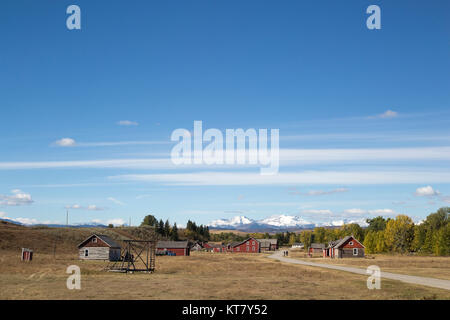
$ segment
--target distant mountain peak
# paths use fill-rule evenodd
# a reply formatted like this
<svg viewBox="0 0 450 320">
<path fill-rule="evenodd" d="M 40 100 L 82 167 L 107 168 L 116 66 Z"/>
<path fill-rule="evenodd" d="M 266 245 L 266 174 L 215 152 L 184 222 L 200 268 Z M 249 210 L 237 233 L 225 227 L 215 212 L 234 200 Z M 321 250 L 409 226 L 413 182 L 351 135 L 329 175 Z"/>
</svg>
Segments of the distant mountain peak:
<svg viewBox="0 0 450 320">
<path fill-rule="evenodd" d="M 220 219 L 212 221 L 209 225 L 211 227 L 226 227 L 228 226 L 233 227 L 237 226 L 250 224 L 254 221 L 244 216 L 235 216 L 235 217 L 228 219 Z"/>
<path fill-rule="evenodd" d="M 311 229 L 315 227 L 336 227 L 351 223 L 357 223 L 361 226 L 368 226 L 364 219 L 358 220 L 350 220 L 344 219 L 319 223 L 314 223 L 297 216 L 282 214 L 276 214 L 263 219 L 256 220 L 243 216 L 237 216 L 227 219 L 220 219 L 212 221 L 209 225 L 210 228 L 215 229 L 224 229 L 244 231 L 259 231 L 280 230 Z"/>
</svg>

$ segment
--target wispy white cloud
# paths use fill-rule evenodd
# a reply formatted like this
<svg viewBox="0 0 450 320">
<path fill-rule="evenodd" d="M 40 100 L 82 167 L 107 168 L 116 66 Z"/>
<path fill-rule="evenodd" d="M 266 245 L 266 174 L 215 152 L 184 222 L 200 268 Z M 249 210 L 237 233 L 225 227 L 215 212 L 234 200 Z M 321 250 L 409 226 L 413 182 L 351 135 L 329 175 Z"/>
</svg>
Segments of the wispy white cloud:
<svg viewBox="0 0 450 320">
<path fill-rule="evenodd" d="M 266 176 L 255 173 L 231 172 L 207 172 L 163 174 L 135 174 L 111 176 L 109 179 L 117 181 L 125 181 L 146 182 L 161 183 L 167 185 L 183 185 L 187 186 L 194 185 L 198 186 L 205 185 L 284 185 L 330 184 L 335 185 L 343 184 L 348 185 L 394 184 L 405 184 L 422 183 L 426 181 L 436 183 L 450 183 L 450 172 L 443 172 L 439 170 L 433 171 L 414 170 L 410 171 L 314 171 L 292 172 L 285 172 L 270 176 Z"/>
<path fill-rule="evenodd" d="M 138 126 L 138 122 L 134 121 L 126 120 L 120 120 L 122 121 L 118 121 L 117 124 L 121 126 Z"/>
<path fill-rule="evenodd" d="M 149 194 L 144 194 L 140 195 L 137 195 L 135 198 L 139 200 L 142 199 L 151 197 L 151 195 Z"/>
<path fill-rule="evenodd" d="M 49 161 L 27 162 L 0 162 L 0 170 L 34 169 L 49 169 L 72 168 L 116 168 L 139 169 L 153 169 L 174 167 L 174 166 L 169 159 L 114 159 L 110 160 L 91 160 L 69 161 Z"/>
<path fill-rule="evenodd" d="M 82 206 L 78 204 L 74 204 L 72 205 L 66 205 L 65 208 L 68 209 L 82 210 L 95 211 L 102 211 L 106 209 L 102 207 L 98 207 L 97 205 L 90 204 L 92 205 L 85 206 Z"/>
<path fill-rule="evenodd" d="M 350 190 L 347 188 L 336 188 L 338 189 L 328 190 L 311 190 L 307 192 L 302 192 L 295 190 L 290 192 L 290 194 L 297 195 L 314 196 L 327 195 L 331 194 L 348 192 Z"/>
<path fill-rule="evenodd" d="M 361 165 L 365 163 L 381 163 L 385 161 L 406 163 L 416 161 L 450 161 L 450 147 L 419 147 L 415 148 L 376 148 L 334 149 L 280 149 L 280 166 L 289 166 L 331 164 L 335 163 L 339 165 L 357 163 Z M 188 165 L 174 165 L 170 158 L 165 158 L 112 159 L 94 160 L 54 161 L 19 162 L 0 162 L 0 170 L 35 169 L 82 168 L 117 168 L 140 169 L 155 169 L 166 168 L 175 169 L 198 168 L 213 168 L 224 167 L 228 168 L 251 167 L 256 167 L 260 165 L 208 165 L 204 164 Z M 236 150 L 236 153 L 245 152 L 247 155 L 255 151 Z"/>
<path fill-rule="evenodd" d="M 436 190 L 433 189 L 433 187 L 428 185 L 428 186 L 421 187 L 416 189 L 415 194 L 417 196 L 436 196 L 440 194 L 440 192 Z"/>
<path fill-rule="evenodd" d="M 370 116 L 367 118 L 372 119 L 389 119 L 398 117 L 398 112 L 390 110 L 388 110 L 383 113 L 374 116 Z"/>
<path fill-rule="evenodd" d="M 125 203 L 121 201 L 120 201 L 117 199 L 113 197 L 108 197 L 107 199 L 112 202 L 114 202 L 114 203 L 122 206 L 126 204 Z"/>
<path fill-rule="evenodd" d="M 367 212 L 367 210 L 365 210 L 357 208 L 350 208 L 352 209 L 347 209 L 342 212 L 353 215 L 359 215 L 366 214 Z"/>
<path fill-rule="evenodd" d="M 307 210 L 302 210 L 302 213 L 305 214 L 323 215 L 331 215 L 334 213 L 330 210 L 326 209 L 305 209 Z"/>
<path fill-rule="evenodd" d="M 368 210 L 369 215 L 370 214 L 383 215 L 395 215 L 397 214 L 394 210 L 390 209 L 376 209 L 374 210 Z"/>
<path fill-rule="evenodd" d="M 109 141 L 105 142 L 81 142 L 76 144 L 77 147 L 101 147 L 120 146 L 141 145 L 156 145 L 173 144 L 173 142 L 167 141 L 113 141 L 107 142 Z"/>
<path fill-rule="evenodd" d="M 70 138 L 63 138 L 61 139 L 56 141 L 52 144 L 54 145 L 62 147 L 72 147 L 76 145 L 76 141 L 74 139 Z"/>
<path fill-rule="evenodd" d="M 365 141 L 373 142 L 371 141 L 396 142 L 430 142 L 434 141 L 441 142 L 446 142 L 450 141 L 450 135 L 446 132 L 434 133 L 432 134 L 425 132 L 419 134 L 415 133 L 406 134 L 401 132 L 393 131 L 395 132 L 371 133 L 365 133 L 361 132 L 353 133 L 320 133 L 308 134 L 286 135 L 279 136 L 281 141 L 299 141 L 303 142 L 308 141 Z"/>
<path fill-rule="evenodd" d="M 9 206 L 15 206 L 28 205 L 34 202 L 30 194 L 22 191 L 18 189 L 15 189 L 11 191 L 11 195 L 1 195 L 0 193 L 0 205 Z"/>
</svg>

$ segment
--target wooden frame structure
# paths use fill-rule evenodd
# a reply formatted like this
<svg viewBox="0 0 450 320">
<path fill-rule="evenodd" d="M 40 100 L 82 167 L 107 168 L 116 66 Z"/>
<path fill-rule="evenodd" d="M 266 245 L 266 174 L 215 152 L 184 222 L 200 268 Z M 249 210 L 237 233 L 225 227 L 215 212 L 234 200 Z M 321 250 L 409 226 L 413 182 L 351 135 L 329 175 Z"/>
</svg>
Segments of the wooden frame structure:
<svg viewBox="0 0 450 320">
<path fill-rule="evenodd" d="M 150 273 L 154 272 L 155 268 L 156 246 L 156 241 L 152 240 L 123 240 L 124 243 L 123 254 L 120 261 L 115 262 L 110 266 L 108 267 L 108 271 L 117 272 L 129 273 L 136 272 L 146 272 Z"/>
</svg>

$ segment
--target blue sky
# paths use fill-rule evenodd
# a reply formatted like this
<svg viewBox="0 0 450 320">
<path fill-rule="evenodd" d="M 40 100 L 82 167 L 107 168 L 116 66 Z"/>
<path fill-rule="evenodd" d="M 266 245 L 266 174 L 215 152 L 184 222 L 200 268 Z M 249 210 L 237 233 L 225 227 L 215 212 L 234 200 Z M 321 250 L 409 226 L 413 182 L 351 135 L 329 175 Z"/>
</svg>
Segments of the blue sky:
<svg viewBox="0 0 450 320">
<path fill-rule="evenodd" d="M 70 222 L 131 220 L 137 225 L 147 213 L 184 225 L 188 219 L 204 223 L 241 214 L 258 220 L 274 214 L 299 215 L 311 221 L 357 219 L 383 213 L 390 215 L 405 213 L 419 220 L 450 201 L 450 141 L 449 38 L 448 1 L 260 1 L 175 0 L 171 1 L 7 1 L 0 4 L 0 108 L 0 216 L 26 221 L 65 222 L 65 207 L 70 207 Z M 280 129 L 281 167 L 278 175 L 263 181 L 259 178 L 259 169 L 244 167 L 174 167 L 167 164 L 173 144 L 169 136 L 177 127 L 192 130 L 194 120 L 202 120 L 204 128 Z M 81 7 L 82 30 L 66 29 L 66 8 L 73 3 Z M 373 3 L 381 7 L 381 30 L 367 30 L 365 9 Z M 73 146 L 60 146 L 55 142 L 65 138 L 72 138 Z"/>
</svg>

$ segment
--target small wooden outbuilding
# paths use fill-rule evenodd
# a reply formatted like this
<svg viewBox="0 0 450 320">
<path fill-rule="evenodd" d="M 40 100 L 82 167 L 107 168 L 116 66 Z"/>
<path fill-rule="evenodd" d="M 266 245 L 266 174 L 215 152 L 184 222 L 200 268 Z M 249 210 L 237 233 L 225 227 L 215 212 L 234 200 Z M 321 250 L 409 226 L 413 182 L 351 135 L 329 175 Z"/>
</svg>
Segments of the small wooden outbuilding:
<svg viewBox="0 0 450 320">
<path fill-rule="evenodd" d="M 110 236 L 93 234 L 86 239 L 78 245 L 79 253 L 79 259 L 86 260 L 103 260 L 116 261 L 120 260 L 121 256 L 121 246 L 116 242 L 109 237 Z"/>
<path fill-rule="evenodd" d="M 188 241 L 158 241 L 156 247 L 156 254 L 159 255 L 166 255 L 185 256 L 189 256 L 190 254 L 190 246 Z"/>
<path fill-rule="evenodd" d="M 310 256 L 315 255 L 322 255 L 325 248 L 325 244 L 319 243 L 311 243 L 308 249 L 308 253 Z"/>
<path fill-rule="evenodd" d="M 278 249 L 278 240 L 276 239 L 256 239 L 260 244 L 260 251 L 274 251 Z"/>
</svg>

